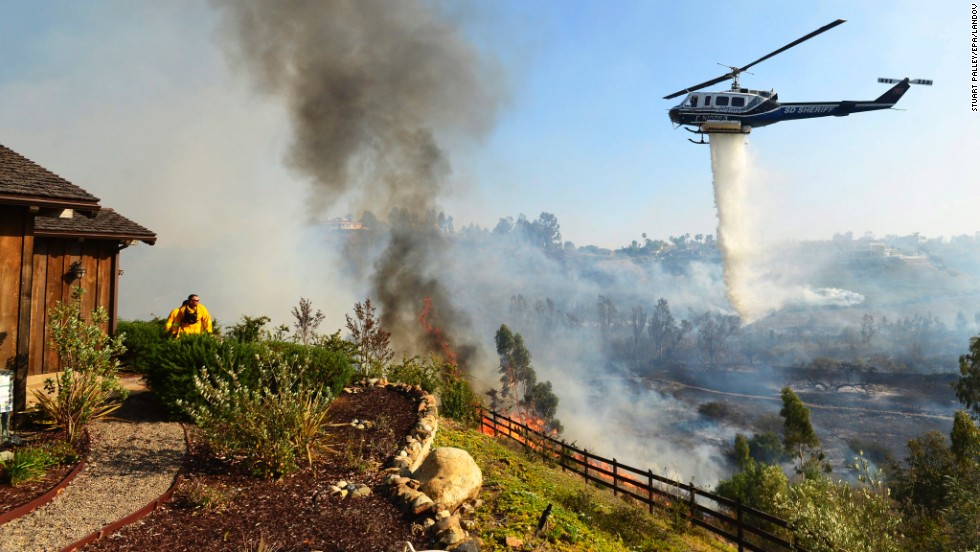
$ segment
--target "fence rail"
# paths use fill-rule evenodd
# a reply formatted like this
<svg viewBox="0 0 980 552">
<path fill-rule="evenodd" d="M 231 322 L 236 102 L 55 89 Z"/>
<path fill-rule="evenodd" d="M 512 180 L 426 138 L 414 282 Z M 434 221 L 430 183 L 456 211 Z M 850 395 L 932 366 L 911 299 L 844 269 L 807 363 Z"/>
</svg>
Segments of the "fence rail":
<svg viewBox="0 0 980 552">
<path fill-rule="evenodd" d="M 525 449 L 559 465 L 564 470 L 579 474 L 586 480 L 612 489 L 615 495 L 624 494 L 646 505 L 652 514 L 655 508 L 665 510 L 682 506 L 688 521 L 737 545 L 740 552 L 744 550 L 759 552 L 806 551 L 793 543 L 793 535 L 786 521 L 722 496 L 699 489 L 692 484 L 680 482 L 618 462 L 615 458 L 608 459 L 554 438 L 521 422 L 480 406 L 481 430 L 489 435 L 506 437 L 522 445 Z"/>
</svg>

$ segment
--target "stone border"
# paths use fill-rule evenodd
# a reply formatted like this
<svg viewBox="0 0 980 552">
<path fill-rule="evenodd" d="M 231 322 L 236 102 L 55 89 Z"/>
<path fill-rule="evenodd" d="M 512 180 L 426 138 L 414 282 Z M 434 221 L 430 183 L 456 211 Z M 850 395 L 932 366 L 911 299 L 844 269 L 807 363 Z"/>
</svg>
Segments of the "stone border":
<svg viewBox="0 0 980 552">
<path fill-rule="evenodd" d="M 0 525 L 1 525 L 27 515 L 38 508 L 53 500 L 63 489 L 69 485 L 85 466 L 87 463 L 89 451 L 87 455 L 81 458 L 75 467 L 67 474 L 53 487 L 45 493 L 18 507 L 0 514 Z M 84 438 L 89 447 L 91 442 L 87 429 L 84 431 Z"/>
<path fill-rule="evenodd" d="M 411 477 L 429 454 L 438 428 L 438 413 L 437 398 L 417 385 L 390 383 L 382 379 L 362 380 L 357 386 L 374 386 L 388 388 L 417 401 L 418 421 L 400 445 L 399 451 L 383 465 L 381 473 L 386 474 L 383 492 L 404 514 L 415 516 L 425 516 L 422 525 L 449 552 L 463 552 L 478 551 L 482 548 L 479 540 L 472 537 L 460 526 L 460 516 L 445 510 L 440 510 L 432 499 L 419 490 L 421 482 Z M 346 394 L 354 392 L 355 386 L 343 389 Z"/>
</svg>

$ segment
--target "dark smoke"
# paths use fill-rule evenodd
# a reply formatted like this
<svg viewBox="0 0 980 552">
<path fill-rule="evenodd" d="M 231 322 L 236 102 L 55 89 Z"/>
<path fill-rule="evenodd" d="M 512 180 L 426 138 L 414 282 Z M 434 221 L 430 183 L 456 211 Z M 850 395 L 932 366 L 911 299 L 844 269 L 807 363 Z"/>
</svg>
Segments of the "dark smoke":
<svg viewBox="0 0 980 552">
<path fill-rule="evenodd" d="M 283 98 L 289 110 L 294 135 L 285 162 L 312 180 L 311 216 L 323 218 L 331 210 L 369 210 L 383 215 L 397 209 L 411 224 L 393 224 L 388 248 L 375 263 L 371 281 L 374 295 L 397 343 L 410 349 L 412 345 L 423 345 L 416 319 L 425 297 L 432 298 L 435 314 L 448 331 L 465 331 L 465 319 L 452 304 L 434 269 L 447 262 L 436 231 L 417 222 L 436 209 L 452 168 L 440 140 L 478 137 L 491 127 L 503 95 L 496 65 L 469 43 L 458 28 L 431 2 L 404 0 L 259 1 L 216 0 L 223 13 L 222 31 L 232 62 L 243 67 L 261 93 Z"/>
</svg>

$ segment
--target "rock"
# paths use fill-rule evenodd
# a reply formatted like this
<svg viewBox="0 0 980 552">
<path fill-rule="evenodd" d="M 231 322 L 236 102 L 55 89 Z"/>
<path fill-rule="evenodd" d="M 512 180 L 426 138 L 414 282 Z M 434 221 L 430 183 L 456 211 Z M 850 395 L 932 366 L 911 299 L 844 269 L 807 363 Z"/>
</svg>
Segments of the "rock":
<svg viewBox="0 0 980 552">
<path fill-rule="evenodd" d="M 511 536 L 507 536 L 505 539 L 505 543 L 507 547 L 514 548 L 519 548 L 524 545 L 524 541 L 519 538 Z"/>
<path fill-rule="evenodd" d="M 470 538 L 457 545 L 449 550 L 449 552 L 481 552 L 482 548 L 481 541 L 475 538 Z"/>
<path fill-rule="evenodd" d="M 460 520 L 458 516 L 450 516 L 439 519 L 435 524 L 433 530 L 438 533 L 446 530 L 451 527 L 455 525 L 459 525 Z"/>
<path fill-rule="evenodd" d="M 464 450 L 451 447 L 441 447 L 432 451 L 425 459 L 412 477 L 422 483 L 419 490 L 429 496 L 441 509 L 454 510 L 465 501 L 476 498 L 482 486 L 482 472 L 470 454 Z"/>
<path fill-rule="evenodd" d="M 350 498 L 363 498 L 368 496 L 372 494 L 371 488 L 366 485 L 358 485 L 350 494 Z"/>
<path fill-rule="evenodd" d="M 430 510 L 435 506 L 432 500 L 427 496 L 421 493 L 412 503 L 410 507 L 411 510 L 414 515 L 420 515 Z"/>
<path fill-rule="evenodd" d="M 443 545 L 448 547 L 457 544 L 467 538 L 467 534 L 457 525 L 451 527 L 440 537 L 439 542 Z"/>
<path fill-rule="evenodd" d="M 4 451 L 0 452 L 0 462 L 6 462 L 10 460 L 14 457 L 14 453 L 11 451 Z"/>
</svg>

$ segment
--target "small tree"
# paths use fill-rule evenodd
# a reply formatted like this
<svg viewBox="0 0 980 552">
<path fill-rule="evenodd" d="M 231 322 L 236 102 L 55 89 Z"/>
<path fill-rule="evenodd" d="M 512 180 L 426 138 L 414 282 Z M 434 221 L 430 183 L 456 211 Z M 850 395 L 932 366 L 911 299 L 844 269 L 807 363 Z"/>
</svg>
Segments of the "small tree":
<svg viewBox="0 0 980 552">
<path fill-rule="evenodd" d="M 294 327 L 296 331 L 294 335 L 297 340 L 302 344 L 307 345 L 315 338 L 317 329 L 326 316 L 319 309 L 313 314 L 312 303 L 309 299 L 300 297 L 298 306 L 293 308 L 291 312 L 295 320 Z"/>
<path fill-rule="evenodd" d="M 495 390 L 489 393 L 492 408 L 509 409 L 516 405 L 523 408 L 523 416 L 528 417 L 535 416 L 541 419 L 547 432 L 560 433 L 563 429 L 559 421 L 554 417 L 558 406 L 558 397 L 553 393 L 551 382 L 537 382 L 530 355 L 520 334 L 512 333 L 506 325 L 502 324 L 495 335 L 495 345 L 500 359 L 501 389 L 498 394 Z"/>
<path fill-rule="evenodd" d="M 957 398 L 968 409 L 974 418 L 980 420 L 980 337 L 973 337 L 970 341 L 970 353 L 961 356 L 959 360 L 961 376 L 959 380 L 952 384 Z"/>
<path fill-rule="evenodd" d="M 356 317 L 346 316 L 347 327 L 351 333 L 351 339 L 357 348 L 355 356 L 359 362 L 361 371 L 370 375 L 384 376 L 386 368 L 394 356 L 394 352 L 390 349 L 390 338 L 391 334 L 380 325 L 380 320 L 375 314 L 375 310 L 369 298 L 363 303 L 355 303 L 354 313 Z"/>
<path fill-rule="evenodd" d="M 52 424 L 64 429 L 67 442 L 73 442 L 87 424 L 116 410 L 127 395 L 127 391 L 119 384 L 118 373 L 119 365 L 118 356 L 125 352 L 123 341 L 125 336 L 110 337 L 102 327 L 108 322 L 108 313 L 101 306 L 91 313 L 89 322 L 84 320 L 81 310 L 81 301 L 84 291 L 80 286 L 72 289 L 72 300 L 66 303 L 59 301 L 48 313 L 48 324 L 52 335 L 50 345 L 56 350 L 63 370 L 57 377 L 45 379 L 44 392 L 34 390 L 42 416 Z"/>
<path fill-rule="evenodd" d="M 783 387 L 781 394 L 783 405 L 780 414 L 784 419 L 784 447 L 788 453 L 794 455 L 799 462 L 796 471 L 804 476 L 809 477 L 816 473 L 814 469 L 823 464 L 824 470 L 830 467 L 823 463 L 824 457 L 819 448 L 820 442 L 814 431 L 809 418 L 809 410 L 789 387 Z"/>
<path fill-rule="evenodd" d="M 232 325 L 229 331 L 229 337 L 234 340 L 245 343 L 259 342 L 262 336 L 264 327 L 271 319 L 266 316 L 251 317 L 247 315 L 243 315 L 240 322 Z"/>
<path fill-rule="evenodd" d="M 845 481 L 834 482 L 822 475 L 805 480 L 776 495 L 776 514 L 786 519 L 797 538 L 796 542 L 805 549 L 814 552 L 898 552 L 902 550 L 901 517 L 891 506 L 891 499 L 878 471 L 872 470 L 867 460 L 859 456 L 853 465 L 858 475 L 859 486 L 853 487 Z"/>
</svg>

